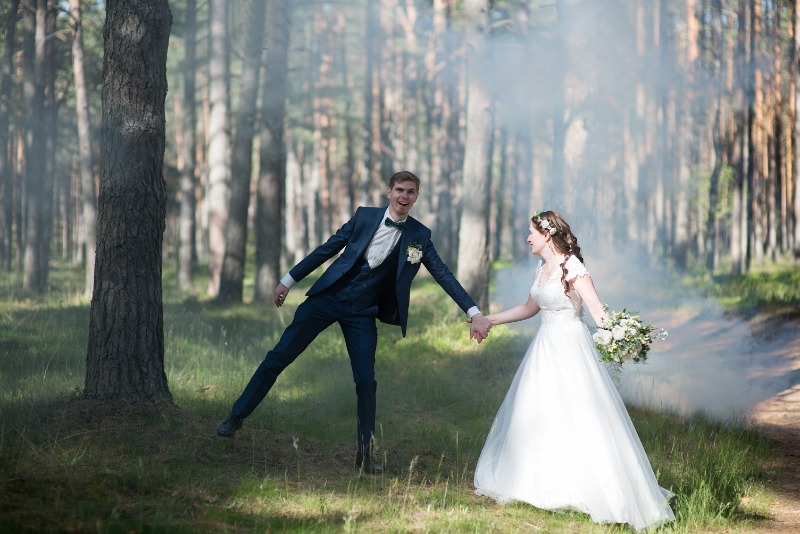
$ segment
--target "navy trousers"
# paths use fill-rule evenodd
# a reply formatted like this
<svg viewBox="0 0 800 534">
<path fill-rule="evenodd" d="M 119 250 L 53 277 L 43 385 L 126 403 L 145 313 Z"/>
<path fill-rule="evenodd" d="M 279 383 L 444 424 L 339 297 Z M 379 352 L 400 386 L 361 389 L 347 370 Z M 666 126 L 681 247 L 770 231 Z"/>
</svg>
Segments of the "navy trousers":
<svg viewBox="0 0 800 534">
<path fill-rule="evenodd" d="M 268 353 L 233 406 L 232 413 L 243 418 L 251 414 L 273 386 L 279 374 L 299 356 L 324 329 L 336 322 L 340 325 L 349 355 L 357 394 L 357 418 L 358 452 L 367 458 L 375 430 L 376 404 L 375 357 L 377 345 L 376 305 L 364 310 L 354 309 L 352 302 L 338 298 L 331 291 L 307 298 L 297 309 L 293 321 L 286 329 L 276 346 Z"/>
</svg>

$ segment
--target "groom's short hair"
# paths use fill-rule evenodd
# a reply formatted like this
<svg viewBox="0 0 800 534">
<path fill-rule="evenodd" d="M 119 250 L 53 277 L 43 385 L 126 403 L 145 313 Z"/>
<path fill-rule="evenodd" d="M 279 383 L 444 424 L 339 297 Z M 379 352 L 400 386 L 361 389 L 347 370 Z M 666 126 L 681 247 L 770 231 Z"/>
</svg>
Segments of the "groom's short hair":
<svg viewBox="0 0 800 534">
<path fill-rule="evenodd" d="M 414 181 L 418 191 L 420 187 L 420 179 L 413 173 L 409 171 L 400 171 L 393 174 L 390 179 L 388 186 L 391 190 L 396 183 L 401 183 L 407 181 Z"/>
</svg>

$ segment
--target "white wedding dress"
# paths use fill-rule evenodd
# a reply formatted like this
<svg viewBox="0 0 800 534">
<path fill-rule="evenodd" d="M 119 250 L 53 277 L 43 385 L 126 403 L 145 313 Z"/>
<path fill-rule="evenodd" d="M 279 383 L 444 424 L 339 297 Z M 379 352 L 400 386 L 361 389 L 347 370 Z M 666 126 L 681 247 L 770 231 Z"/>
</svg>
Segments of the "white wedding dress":
<svg viewBox="0 0 800 534">
<path fill-rule="evenodd" d="M 675 519 L 667 500 L 673 495 L 659 486 L 642 445 L 619 394 L 598 356 L 588 328 L 582 319 L 582 301 L 575 290 L 565 295 L 559 268 L 550 279 L 540 280 L 543 264 L 540 260 L 531 294 L 541 309 L 541 328 L 526 352 L 495 419 L 476 467 L 474 481 L 477 493 L 488 496 L 502 504 L 519 500 L 547 510 L 575 510 L 586 513 L 597 523 L 626 523 L 641 531 Z M 571 256 L 566 263 L 568 281 L 589 274 L 577 257 Z"/>
</svg>

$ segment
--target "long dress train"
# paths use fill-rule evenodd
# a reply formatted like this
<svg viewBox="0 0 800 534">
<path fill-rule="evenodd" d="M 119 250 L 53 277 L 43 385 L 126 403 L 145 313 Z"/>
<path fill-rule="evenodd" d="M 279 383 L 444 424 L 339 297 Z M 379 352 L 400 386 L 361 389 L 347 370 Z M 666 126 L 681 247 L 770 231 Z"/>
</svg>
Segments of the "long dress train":
<svg viewBox="0 0 800 534">
<path fill-rule="evenodd" d="M 559 268 L 550 279 L 542 279 L 542 265 L 540 261 L 531 295 L 541 308 L 541 326 L 523 359 L 495 419 L 476 467 L 474 481 L 477 493 L 491 497 L 501 504 L 519 500 L 547 510 L 576 510 L 589 514 L 597 523 L 627 523 L 640 531 L 675 519 L 667 500 L 673 495 L 659 486 L 643 447 L 617 390 L 598 356 L 588 328 L 582 319 L 582 301 L 574 290 L 565 295 Z M 589 274 L 579 259 L 571 255 L 566 265 L 569 280 Z"/>
</svg>

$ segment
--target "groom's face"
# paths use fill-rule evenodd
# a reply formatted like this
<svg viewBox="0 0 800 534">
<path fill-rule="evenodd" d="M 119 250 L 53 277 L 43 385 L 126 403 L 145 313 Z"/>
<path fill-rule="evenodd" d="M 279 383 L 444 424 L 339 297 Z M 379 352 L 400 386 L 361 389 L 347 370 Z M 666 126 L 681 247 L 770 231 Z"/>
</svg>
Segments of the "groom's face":
<svg viewBox="0 0 800 534">
<path fill-rule="evenodd" d="M 397 182 L 388 190 L 389 206 L 389 210 L 394 220 L 400 220 L 406 218 L 411 208 L 417 200 L 418 193 L 415 182 L 413 180 Z"/>
</svg>

